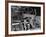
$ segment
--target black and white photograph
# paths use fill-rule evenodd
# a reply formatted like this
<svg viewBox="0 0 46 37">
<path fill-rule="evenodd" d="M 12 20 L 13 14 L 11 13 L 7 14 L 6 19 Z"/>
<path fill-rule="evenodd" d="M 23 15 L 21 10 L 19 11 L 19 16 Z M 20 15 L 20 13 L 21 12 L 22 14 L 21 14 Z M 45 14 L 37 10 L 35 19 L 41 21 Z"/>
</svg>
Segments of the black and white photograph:
<svg viewBox="0 0 46 37">
<path fill-rule="evenodd" d="M 43 23 L 43 5 L 41 4 L 35 4 L 29 3 L 31 4 L 27 3 L 8 3 L 8 34 L 24 34 L 37 33 L 35 34 L 43 32 L 43 26 L 44 28 Z"/>
<path fill-rule="evenodd" d="M 40 7 L 36 7 L 26 6 L 11 6 L 11 31 L 26 31 L 36 29 L 41 29 L 41 24 L 40 26 L 41 22 L 39 21 L 41 21 L 40 17 L 41 17 L 40 11 L 41 13 L 40 9 L 42 9 Z"/>
</svg>

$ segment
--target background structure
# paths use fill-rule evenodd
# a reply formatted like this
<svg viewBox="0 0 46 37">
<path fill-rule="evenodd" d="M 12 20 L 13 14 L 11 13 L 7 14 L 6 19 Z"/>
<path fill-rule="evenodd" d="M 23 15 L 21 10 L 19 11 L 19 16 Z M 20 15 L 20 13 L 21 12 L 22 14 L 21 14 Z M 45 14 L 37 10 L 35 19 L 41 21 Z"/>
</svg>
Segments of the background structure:
<svg viewBox="0 0 46 37">
<path fill-rule="evenodd" d="M 5 0 L 0 0 L 0 37 L 5 37 Z M 43 35 L 34 35 L 22 36 L 13 36 L 16 37 L 46 37 L 46 28 L 45 30 L 45 34 Z M 45 2 L 45 8 L 46 8 L 46 0 L 20 0 L 18 1 L 26 1 L 37 2 Z M 46 20 L 45 21 L 45 29 L 46 27 Z M 45 15 L 46 14 L 46 11 L 45 9 Z M 45 16 L 45 20 L 46 19 L 46 15 Z M 18 0 L 16 0 L 17 2 Z M 14 1 L 15 1 L 15 0 L 14 0 Z"/>
</svg>

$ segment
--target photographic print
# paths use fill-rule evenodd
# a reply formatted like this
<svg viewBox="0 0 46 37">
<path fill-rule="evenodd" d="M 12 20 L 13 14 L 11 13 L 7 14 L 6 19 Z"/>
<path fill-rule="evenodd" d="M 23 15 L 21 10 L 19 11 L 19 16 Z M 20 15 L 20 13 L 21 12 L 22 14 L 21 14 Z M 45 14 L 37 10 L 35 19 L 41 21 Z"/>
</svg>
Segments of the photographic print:
<svg viewBox="0 0 46 37">
<path fill-rule="evenodd" d="M 42 9 L 40 7 L 36 7 L 26 6 L 11 6 L 11 31 L 29 31 L 27 30 L 32 31 L 30 30 L 37 29 L 35 30 L 40 29 L 41 29 L 41 24 L 40 26 L 41 22 L 39 21 L 41 21 L 40 17 L 41 19 L 41 13 L 40 9 Z"/>
<path fill-rule="evenodd" d="M 44 22 L 44 17 L 43 19 L 44 13 L 43 14 L 44 10 L 43 11 L 44 7 L 43 4 L 45 3 L 40 3 L 42 4 L 38 3 L 33 3 L 29 2 L 31 3 L 27 2 L 10 2 L 12 1 L 8 2 L 8 34 L 11 35 L 25 35 L 30 34 L 28 35 L 33 34 L 43 34 L 44 32 L 44 24 L 43 26 Z"/>
</svg>

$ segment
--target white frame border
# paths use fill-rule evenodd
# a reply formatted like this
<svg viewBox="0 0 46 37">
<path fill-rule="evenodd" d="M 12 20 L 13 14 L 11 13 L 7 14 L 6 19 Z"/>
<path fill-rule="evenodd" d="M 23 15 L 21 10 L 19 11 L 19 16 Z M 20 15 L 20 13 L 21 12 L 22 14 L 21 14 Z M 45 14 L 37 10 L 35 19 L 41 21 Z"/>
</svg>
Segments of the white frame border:
<svg viewBox="0 0 46 37">
<path fill-rule="evenodd" d="M 17 3 L 8 3 L 8 34 L 21 34 L 32 33 L 39 33 L 43 32 L 43 5 L 41 4 L 29 4 Z M 41 7 L 41 30 L 37 30 L 25 31 L 16 31 L 18 32 L 14 31 L 11 31 L 11 5 L 15 6 L 13 5 L 20 6 L 32 6 L 37 7 Z"/>
</svg>

